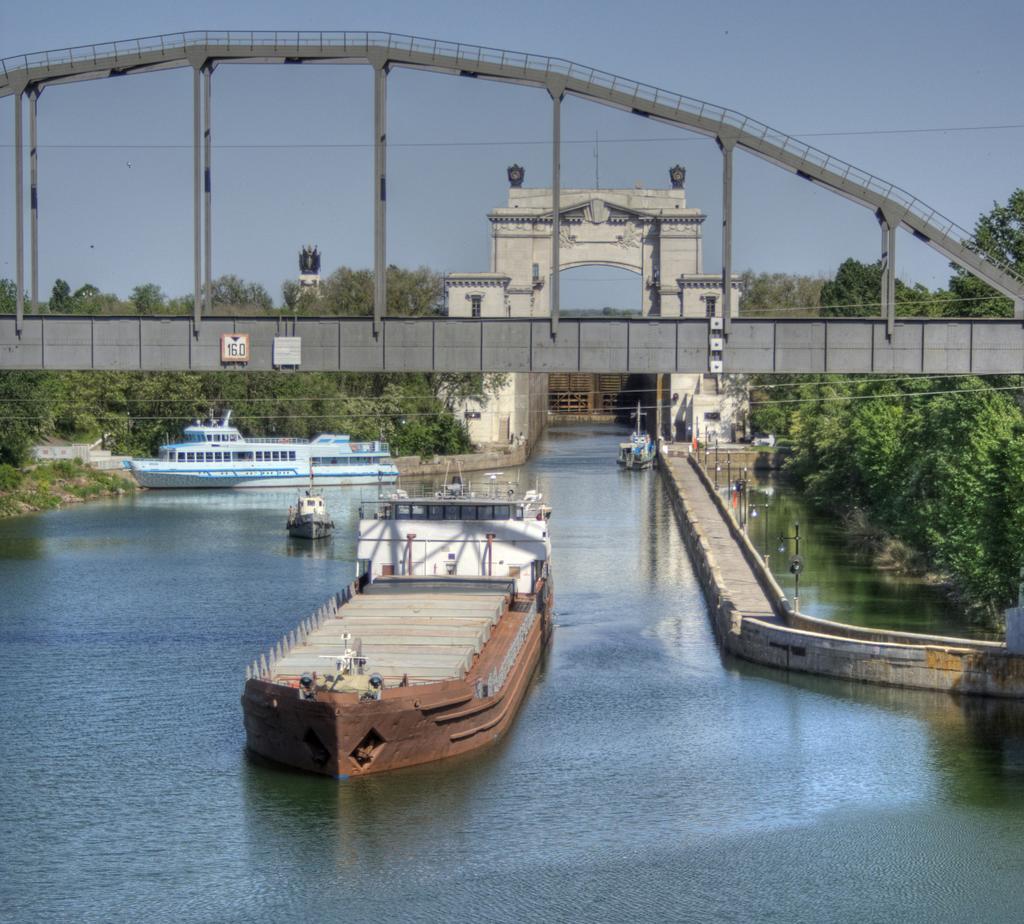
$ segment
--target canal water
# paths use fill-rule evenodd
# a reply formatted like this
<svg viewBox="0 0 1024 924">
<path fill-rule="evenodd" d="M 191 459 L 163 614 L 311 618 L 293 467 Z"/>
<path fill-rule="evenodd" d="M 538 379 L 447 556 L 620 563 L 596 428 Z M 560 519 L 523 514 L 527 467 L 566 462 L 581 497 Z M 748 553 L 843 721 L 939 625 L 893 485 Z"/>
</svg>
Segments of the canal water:
<svg viewBox="0 0 1024 924">
<path fill-rule="evenodd" d="M 620 473 L 613 462 L 621 431 L 600 427 L 552 428 L 521 477 L 551 500 L 558 623 L 551 649 L 508 737 L 470 758 L 345 783 L 293 773 L 246 757 L 239 704 L 245 664 L 351 576 L 358 490 L 336 489 L 328 495 L 339 535 L 316 553 L 284 536 L 287 493 L 152 493 L 0 522 L 0 781 L 0 918 L 4 921 L 535 921 L 998 921 L 1019 919 L 1024 879 L 1024 714 L 1017 706 L 857 685 L 761 669 L 721 656 L 657 472 Z M 878 613 L 884 588 L 858 584 L 853 606 Z M 903 613 L 916 605 L 912 594 L 894 606 Z"/>
<path fill-rule="evenodd" d="M 757 516 L 746 516 L 748 535 L 760 554 L 767 554 L 770 569 L 791 600 L 799 592 L 799 610 L 811 616 L 857 625 L 921 633 L 978 638 L 1002 638 L 992 627 L 970 621 L 957 611 L 942 588 L 925 579 L 891 571 L 880 571 L 871 552 L 852 544 L 841 524 L 834 518 L 811 507 L 794 484 L 778 477 L 755 482 L 749 493 L 749 511 Z M 798 585 L 788 565 L 797 553 L 795 535 L 800 532 L 799 556 L 803 564 Z M 722 490 L 724 500 L 731 501 L 728 489 Z"/>
</svg>

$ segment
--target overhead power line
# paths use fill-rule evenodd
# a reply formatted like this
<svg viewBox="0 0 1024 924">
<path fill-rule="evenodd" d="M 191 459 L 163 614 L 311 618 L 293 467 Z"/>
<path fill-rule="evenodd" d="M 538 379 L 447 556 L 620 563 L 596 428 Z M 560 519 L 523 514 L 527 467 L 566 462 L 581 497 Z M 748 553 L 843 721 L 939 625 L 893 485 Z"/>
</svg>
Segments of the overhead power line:
<svg viewBox="0 0 1024 924">
<path fill-rule="evenodd" d="M 1024 123 L 991 124 L 993 125 L 928 127 L 893 129 L 878 129 L 800 132 L 794 133 L 793 138 L 861 136 L 884 136 L 935 133 L 1017 130 L 1024 129 Z M 550 139 L 499 139 L 495 140 L 434 141 L 388 141 L 389 148 L 458 148 L 500 146 L 547 146 L 551 144 Z M 211 145 L 216 149 L 366 149 L 374 147 L 372 142 L 247 142 L 227 143 L 221 142 Z M 39 144 L 39 149 L 192 149 L 192 143 L 140 143 L 134 142 L 108 143 L 67 142 Z M 601 144 L 708 142 L 706 137 L 633 137 L 601 138 Z M 561 139 L 561 145 L 593 145 L 593 138 L 583 139 Z M 3 147 L 13 147 L 13 143 L 7 143 Z"/>
<path fill-rule="evenodd" d="M 976 388 L 959 388 L 945 389 L 917 392 L 896 392 L 884 394 L 868 395 L 848 395 L 822 396 L 807 398 L 751 400 L 751 406 L 787 404 L 845 402 L 867 400 L 910 399 L 941 395 L 986 392 L 1017 391 L 1024 393 L 1024 385 L 1019 384 L 1010 386 L 984 386 Z"/>
</svg>

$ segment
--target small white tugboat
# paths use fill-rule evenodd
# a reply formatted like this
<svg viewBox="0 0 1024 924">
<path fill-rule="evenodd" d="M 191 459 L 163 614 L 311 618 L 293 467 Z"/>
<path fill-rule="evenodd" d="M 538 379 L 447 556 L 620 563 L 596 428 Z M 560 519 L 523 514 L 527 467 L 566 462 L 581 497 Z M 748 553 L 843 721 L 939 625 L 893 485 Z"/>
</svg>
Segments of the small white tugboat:
<svg viewBox="0 0 1024 924">
<path fill-rule="evenodd" d="M 313 493 L 312 489 L 308 489 L 298 499 L 296 505 L 289 508 L 287 527 L 289 536 L 313 540 L 330 537 L 334 524 L 327 511 L 323 496 Z"/>
<path fill-rule="evenodd" d="M 645 469 L 653 466 L 656 458 L 656 445 L 644 428 L 641 422 L 645 415 L 642 411 L 639 401 L 634 416 L 636 420 L 636 427 L 629 441 L 620 442 L 617 463 L 629 470 L 635 470 Z"/>
</svg>

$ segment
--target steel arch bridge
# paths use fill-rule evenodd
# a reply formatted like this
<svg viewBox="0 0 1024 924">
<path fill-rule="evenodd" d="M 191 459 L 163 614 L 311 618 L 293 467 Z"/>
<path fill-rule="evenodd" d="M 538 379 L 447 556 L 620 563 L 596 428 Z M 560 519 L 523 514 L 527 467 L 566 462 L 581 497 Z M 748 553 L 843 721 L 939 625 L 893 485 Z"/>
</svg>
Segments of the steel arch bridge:
<svg viewBox="0 0 1024 924">
<path fill-rule="evenodd" d="M 650 363 L 674 360 L 649 371 L 706 371 L 710 357 L 707 324 L 692 319 L 564 322 L 559 335 L 558 272 L 551 274 L 551 321 L 420 321 L 386 319 L 386 96 L 388 71 L 400 67 L 515 83 L 542 89 L 552 100 L 553 227 L 560 221 L 560 102 L 568 94 L 715 138 L 723 156 L 723 280 L 732 276 L 732 183 L 734 150 L 742 149 L 872 210 L 882 227 L 882 317 L 874 321 L 734 319 L 731 286 L 723 285 L 721 336 L 729 356 L 726 371 L 1024 371 L 1024 275 L 981 249 L 971 234 L 904 190 L 741 113 L 557 58 L 389 33 L 197 31 L 154 36 L 0 59 L 0 97 L 14 96 L 17 308 L 14 319 L 0 319 L 0 368 L 204 368 L 217 367 L 203 335 L 203 305 L 209 306 L 211 267 L 211 76 L 222 63 L 357 63 L 374 68 L 374 311 L 372 319 L 300 319 L 294 323 L 308 330 L 328 328 L 324 339 L 313 341 L 327 367 L 356 361 L 381 369 L 489 369 L 593 371 L 646 371 Z M 38 303 L 36 108 L 39 94 L 48 86 L 175 68 L 193 69 L 194 313 L 191 319 L 24 318 L 24 168 L 23 99 L 28 99 L 30 142 L 30 266 L 33 307 Z M 895 321 L 895 232 L 900 226 L 1013 301 L 1015 321 Z M 552 234 L 552 266 L 560 267 L 559 234 Z M 389 366 L 386 331 L 390 326 L 396 346 Z M 232 330 L 247 328 L 245 318 L 225 321 Z M 47 344 L 59 364 L 46 366 Z M 269 323 L 264 319 L 248 319 L 255 330 Z M 179 338 L 186 320 L 190 336 Z"/>
</svg>

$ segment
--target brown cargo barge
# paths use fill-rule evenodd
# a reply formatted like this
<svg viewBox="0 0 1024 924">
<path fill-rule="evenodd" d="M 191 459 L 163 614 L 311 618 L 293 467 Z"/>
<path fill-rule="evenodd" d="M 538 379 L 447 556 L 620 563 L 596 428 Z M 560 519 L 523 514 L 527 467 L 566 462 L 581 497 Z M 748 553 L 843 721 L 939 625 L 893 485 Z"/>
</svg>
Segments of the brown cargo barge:
<svg viewBox="0 0 1024 924">
<path fill-rule="evenodd" d="M 248 748 L 254 753 L 293 767 L 339 778 L 367 775 L 466 753 L 498 739 L 511 725 L 551 632 L 553 599 L 547 530 L 550 511 L 533 492 L 518 502 L 505 494 L 478 495 L 460 488 L 455 495 L 448 490 L 428 498 L 410 498 L 397 494 L 373 503 L 372 515 L 361 518 L 359 550 L 364 577 L 325 604 L 249 670 L 242 701 Z"/>
</svg>

